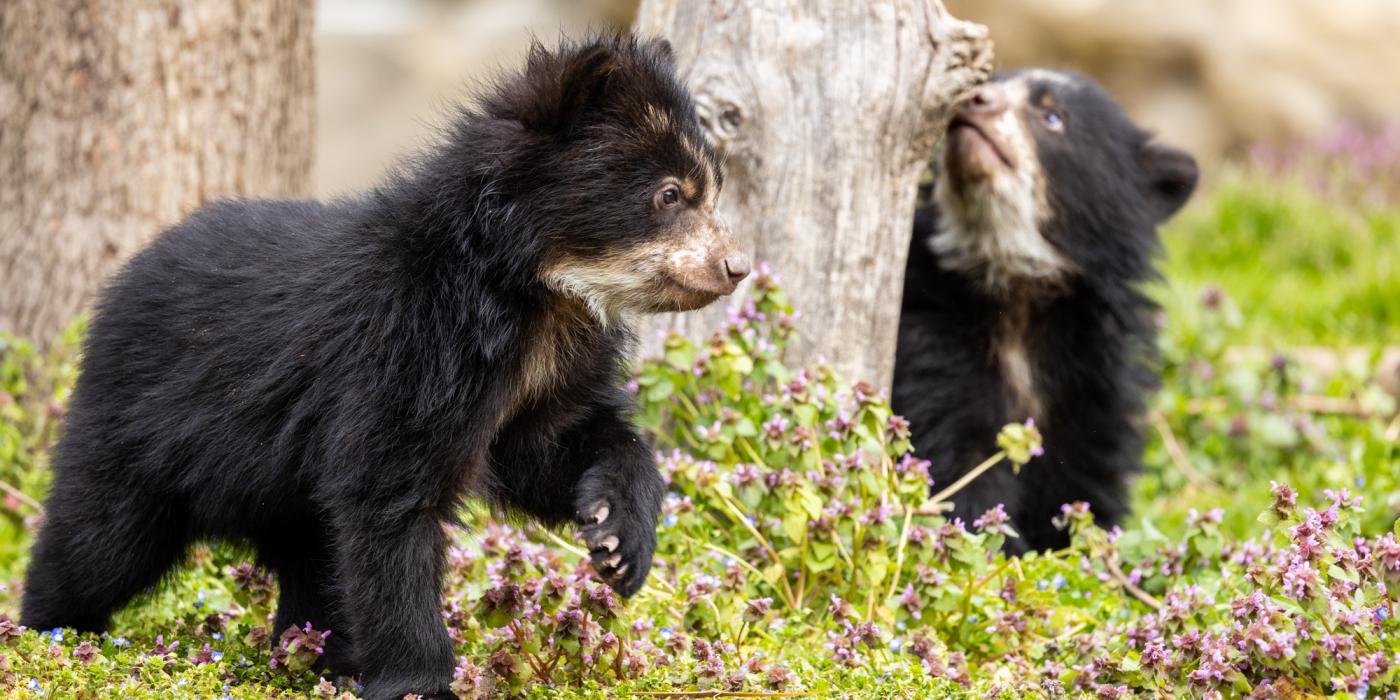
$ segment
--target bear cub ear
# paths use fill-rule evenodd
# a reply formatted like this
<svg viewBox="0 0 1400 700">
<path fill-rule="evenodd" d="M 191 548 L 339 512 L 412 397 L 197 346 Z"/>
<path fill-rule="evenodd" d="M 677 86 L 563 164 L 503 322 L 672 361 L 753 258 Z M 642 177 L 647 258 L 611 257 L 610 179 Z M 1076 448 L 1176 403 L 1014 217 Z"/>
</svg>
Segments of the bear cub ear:
<svg viewBox="0 0 1400 700">
<path fill-rule="evenodd" d="M 1143 171 L 1149 206 L 1155 222 L 1160 223 L 1171 217 L 1188 201 L 1199 180 L 1199 169 L 1195 159 L 1185 151 L 1164 145 L 1149 142 L 1142 147 L 1138 159 Z"/>
<path fill-rule="evenodd" d="M 619 60 L 615 48 L 606 44 L 594 44 L 556 58 L 538 44 L 532 50 L 527 73 L 531 93 L 527 107 L 518 113 L 519 120 L 527 127 L 544 133 L 557 133 L 569 130 L 586 111 L 601 104 L 606 96 L 611 76 L 619 69 Z"/>
<path fill-rule="evenodd" d="M 675 54 L 674 49 L 670 41 L 664 38 L 656 38 L 647 42 L 646 47 L 649 52 L 661 63 L 671 65 L 675 65 Z"/>
</svg>

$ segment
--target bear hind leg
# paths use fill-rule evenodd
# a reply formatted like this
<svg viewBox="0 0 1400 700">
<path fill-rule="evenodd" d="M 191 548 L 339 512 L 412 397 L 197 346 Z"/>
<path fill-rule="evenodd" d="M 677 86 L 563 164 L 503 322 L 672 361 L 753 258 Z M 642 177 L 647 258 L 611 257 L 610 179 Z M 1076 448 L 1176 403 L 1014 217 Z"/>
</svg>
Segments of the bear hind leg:
<svg viewBox="0 0 1400 700">
<path fill-rule="evenodd" d="M 335 564 L 325 540 L 308 536 L 281 542 L 268 541 L 258 544 L 259 557 L 277 574 L 279 593 L 272 644 L 276 645 L 281 634 L 290 627 L 303 627 L 309 623 L 316 630 L 331 632 L 318 664 L 337 676 L 357 676 L 360 672 L 350 631 L 334 584 Z"/>
<path fill-rule="evenodd" d="M 57 489 L 48 502 L 44 522 L 35 545 L 23 592 L 21 623 L 39 631 L 64 626 L 87 632 L 105 631 L 112 614 L 139 594 L 155 587 L 169 570 L 183 558 L 187 546 L 184 523 L 172 513 L 169 501 L 155 498 L 145 499 L 132 498 L 106 501 L 76 497 L 75 494 L 112 493 L 101 489 Z"/>
</svg>

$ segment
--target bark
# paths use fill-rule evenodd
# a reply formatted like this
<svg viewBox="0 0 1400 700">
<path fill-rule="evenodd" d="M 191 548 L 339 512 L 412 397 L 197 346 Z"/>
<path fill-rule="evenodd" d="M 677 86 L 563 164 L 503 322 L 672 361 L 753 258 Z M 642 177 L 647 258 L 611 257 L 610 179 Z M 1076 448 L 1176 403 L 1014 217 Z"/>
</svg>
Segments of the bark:
<svg viewBox="0 0 1400 700">
<path fill-rule="evenodd" d="M 754 259 L 771 262 L 801 315 L 800 338 L 787 359 L 803 363 L 823 354 L 844 376 L 888 385 L 891 378 L 903 276 L 918 180 L 957 99 L 984 80 L 990 71 L 991 47 L 984 27 L 951 18 L 939 0 L 747 0 L 642 0 L 635 28 L 644 36 L 664 36 L 672 42 L 706 128 L 728 163 L 721 210 Z M 701 339 L 721 325 L 723 307 L 659 319 L 654 323 Z M 645 350 L 655 350 L 657 332 L 644 331 Z"/>
<path fill-rule="evenodd" d="M 310 193 L 314 120 L 313 0 L 225 0 L 193 2 L 174 0 L 3 0 L 0 4 L 0 329 L 48 343 L 89 303 L 106 276 L 161 230 L 210 200 L 230 196 L 296 196 Z"/>
</svg>

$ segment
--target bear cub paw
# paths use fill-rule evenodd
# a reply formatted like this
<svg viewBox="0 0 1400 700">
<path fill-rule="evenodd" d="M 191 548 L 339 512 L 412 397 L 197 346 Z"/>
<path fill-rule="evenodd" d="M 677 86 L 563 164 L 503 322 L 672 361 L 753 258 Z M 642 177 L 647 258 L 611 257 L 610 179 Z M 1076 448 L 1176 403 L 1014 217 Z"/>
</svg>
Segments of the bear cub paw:
<svg viewBox="0 0 1400 700">
<path fill-rule="evenodd" d="M 592 566 L 597 575 L 623 597 L 630 597 L 639 590 L 647 578 L 656 546 L 656 521 L 660 508 L 660 489 L 632 487 L 629 491 L 618 487 L 612 479 L 585 476 L 580 485 L 576 511 L 580 537 L 590 551 Z M 653 468 L 651 473 L 660 481 Z"/>
</svg>

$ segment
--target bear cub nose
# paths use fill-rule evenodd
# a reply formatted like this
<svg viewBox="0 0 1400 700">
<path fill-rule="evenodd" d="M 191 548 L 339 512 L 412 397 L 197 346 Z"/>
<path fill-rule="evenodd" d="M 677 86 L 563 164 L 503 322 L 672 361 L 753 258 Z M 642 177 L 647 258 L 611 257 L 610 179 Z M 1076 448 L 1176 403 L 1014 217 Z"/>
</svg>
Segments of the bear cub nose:
<svg viewBox="0 0 1400 700">
<path fill-rule="evenodd" d="M 728 280 L 732 286 L 736 286 L 751 273 L 751 265 L 747 255 L 741 252 L 737 252 L 727 255 L 723 262 Z"/>
<path fill-rule="evenodd" d="M 962 116 L 986 116 L 998 114 L 1006 109 L 1006 101 L 1000 90 L 990 87 L 981 88 L 968 100 L 962 106 L 959 111 Z"/>
</svg>

